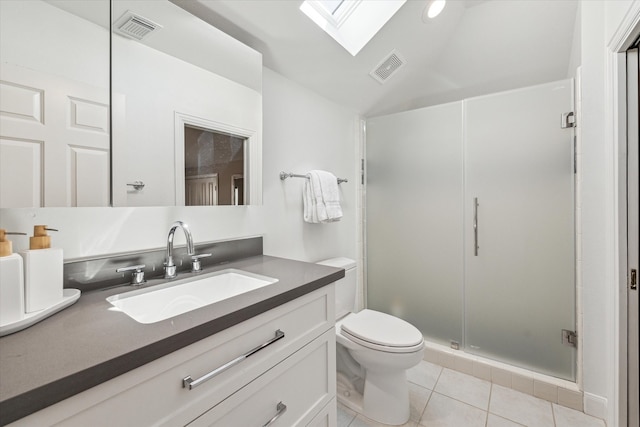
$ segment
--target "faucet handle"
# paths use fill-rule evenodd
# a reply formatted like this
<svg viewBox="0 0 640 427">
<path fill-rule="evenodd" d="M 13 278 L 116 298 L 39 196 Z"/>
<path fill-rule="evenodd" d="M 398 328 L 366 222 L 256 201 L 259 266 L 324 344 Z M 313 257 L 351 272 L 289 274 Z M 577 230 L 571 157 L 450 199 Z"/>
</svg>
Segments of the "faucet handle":
<svg viewBox="0 0 640 427">
<path fill-rule="evenodd" d="M 144 275 L 144 269 L 147 265 L 142 264 L 140 265 L 136 265 L 125 267 L 119 268 L 115 271 L 119 273 L 122 272 L 133 271 L 130 284 L 138 286 L 146 282 Z"/>
<path fill-rule="evenodd" d="M 192 272 L 198 272 L 202 271 L 201 261 L 199 260 L 202 258 L 209 257 L 213 254 L 209 253 L 205 253 L 207 254 L 202 254 L 194 255 L 190 258 L 192 258 Z"/>
</svg>

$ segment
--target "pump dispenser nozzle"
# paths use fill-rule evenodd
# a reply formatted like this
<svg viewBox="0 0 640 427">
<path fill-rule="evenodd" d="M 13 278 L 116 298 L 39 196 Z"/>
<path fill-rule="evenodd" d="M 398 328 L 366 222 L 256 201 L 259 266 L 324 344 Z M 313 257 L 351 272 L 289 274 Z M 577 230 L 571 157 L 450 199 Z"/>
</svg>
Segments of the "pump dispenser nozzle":
<svg viewBox="0 0 640 427">
<path fill-rule="evenodd" d="M 45 225 L 35 225 L 34 228 L 34 235 L 30 239 L 30 250 L 39 249 L 47 249 L 51 247 L 51 236 L 47 235 L 47 231 L 58 231 L 57 229 L 49 228 Z"/>
<path fill-rule="evenodd" d="M 10 256 L 13 252 L 12 246 L 12 242 L 6 239 L 6 235 L 27 235 L 26 233 L 18 232 L 8 232 L 4 229 L 0 229 L 0 257 Z"/>
</svg>

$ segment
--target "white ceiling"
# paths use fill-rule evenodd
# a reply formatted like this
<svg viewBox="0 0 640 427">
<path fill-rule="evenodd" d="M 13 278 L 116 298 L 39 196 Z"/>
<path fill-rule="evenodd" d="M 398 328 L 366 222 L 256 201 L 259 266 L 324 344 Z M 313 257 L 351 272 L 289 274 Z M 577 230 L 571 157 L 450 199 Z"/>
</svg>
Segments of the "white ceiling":
<svg viewBox="0 0 640 427">
<path fill-rule="evenodd" d="M 264 65 L 322 96 L 367 116 L 382 114 L 462 99 L 473 96 L 567 78 L 579 0 L 449 0 L 441 15 L 425 24 L 420 18 L 427 0 L 408 0 L 382 29 L 356 57 L 352 56 L 319 28 L 298 9 L 303 0 L 170 0 L 185 9 L 262 53 Z M 368 75 L 394 48 L 404 56 L 407 64 L 383 85 Z"/>
</svg>

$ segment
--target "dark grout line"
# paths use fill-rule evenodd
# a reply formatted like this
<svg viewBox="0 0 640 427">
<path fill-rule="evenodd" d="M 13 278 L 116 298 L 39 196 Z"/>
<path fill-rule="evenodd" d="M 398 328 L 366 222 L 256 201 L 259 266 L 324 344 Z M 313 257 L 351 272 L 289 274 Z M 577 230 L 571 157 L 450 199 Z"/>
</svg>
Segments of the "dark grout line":
<svg viewBox="0 0 640 427">
<path fill-rule="evenodd" d="M 487 408 L 487 414 L 485 422 L 485 427 L 488 427 L 488 417 L 490 413 L 491 401 L 493 389 L 493 383 L 490 382 L 490 386 L 488 403 Z"/>
</svg>

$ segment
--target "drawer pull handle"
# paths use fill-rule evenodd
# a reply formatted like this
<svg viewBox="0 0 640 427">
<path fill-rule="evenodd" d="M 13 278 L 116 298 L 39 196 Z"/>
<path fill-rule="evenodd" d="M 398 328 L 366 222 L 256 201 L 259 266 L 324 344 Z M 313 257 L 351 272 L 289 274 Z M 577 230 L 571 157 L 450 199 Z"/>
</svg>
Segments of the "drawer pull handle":
<svg viewBox="0 0 640 427">
<path fill-rule="evenodd" d="M 234 366 L 261 350 L 281 339 L 285 337 L 285 333 L 280 330 L 276 330 L 274 338 L 250 350 L 246 353 L 232 360 L 201 377 L 195 380 L 190 376 L 185 377 L 182 381 L 183 387 L 191 390 L 196 387 Z"/>
<path fill-rule="evenodd" d="M 261 427 L 266 427 L 270 426 L 282 415 L 286 412 L 287 408 L 281 401 L 277 405 L 277 411 L 274 417 L 272 418 L 265 424 Z"/>
</svg>

